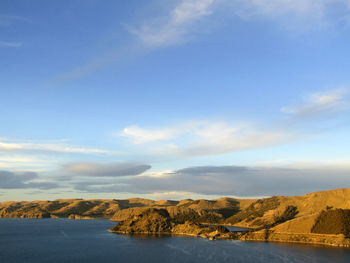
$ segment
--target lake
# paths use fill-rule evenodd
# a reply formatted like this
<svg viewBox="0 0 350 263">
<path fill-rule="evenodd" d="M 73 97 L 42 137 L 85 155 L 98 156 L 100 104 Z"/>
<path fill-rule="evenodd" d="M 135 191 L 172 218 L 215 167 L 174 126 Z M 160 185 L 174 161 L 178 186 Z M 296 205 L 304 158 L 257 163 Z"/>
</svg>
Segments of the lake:
<svg viewBox="0 0 350 263">
<path fill-rule="evenodd" d="M 0 263 L 24 262 L 29 263 L 82 262 L 87 263 L 94 262 L 153 262 L 245 262 L 251 262 L 255 263 L 262 262 L 301 262 L 305 263 L 310 262 L 350 262 L 350 249 L 334 248 L 306 245 L 296 245 L 277 243 L 231 241 L 220 240 L 210 241 L 202 238 L 176 237 L 143 238 L 120 235 L 106 231 L 115 225 L 116 223 L 105 219 L 91 220 L 46 219 L 12 219 L 2 218 L 0 222 Z"/>
</svg>

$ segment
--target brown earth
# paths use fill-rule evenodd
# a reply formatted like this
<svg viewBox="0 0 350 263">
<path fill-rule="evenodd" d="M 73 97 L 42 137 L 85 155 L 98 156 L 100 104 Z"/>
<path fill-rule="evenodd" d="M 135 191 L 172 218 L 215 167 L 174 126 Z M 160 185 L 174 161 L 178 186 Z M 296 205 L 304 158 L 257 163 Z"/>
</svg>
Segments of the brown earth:
<svg viewBox="0 0 350 263">
<path fill-rule="evenodd" d="M 146 199 L 136 198 L 121 200 L 114 199 L 108 200 L 95 199 L 91 200 L 73 199 L 60 199 L 52 201 L 14 202 L 6 202 L 0 203 L 0 217 L 43 218 L 67 217 L 77 219 L 106 218 L 117 221 L 129 222 L 141 217 L 145 225 L 140 227 L 140 232 L 146 224 L 145 218 L 150 209 L 165 211 L 171 222 L 169 228 L 171 233 L 178 233 L 198 235 L 203 230 L 201 224 L 212 224 L 231 225 L 251 228 L 256 230 L 240 235 L 241 240 L 262 240 L 300 242 L 332 244 L 347 244 L 350 231 L 350 211 L 350 188 L 316 192 L 300 196 L 277 196 L 261 199 L 244 199 L 222 198 L 214 200 L 195 200 L 187 199 L 179 201 L 168 200 L 156 201 Z M 156 231 L 151 224 L 146 232 Z M 334 222 L 338 222 L 339 227 L 334 227 Z M 133 228 L 134 233 L 138 229 Z"/>
<path fill-rule="evenodd" d="M 147 199 L 135 198 L 130 199 L 120 200 L 114 199 L 110 200 L 92 199 L 94 200 L 71 199 L 59 199 L 52 201 L 31 201 L 33 202 L 24 201 L 16 202 L 12 201 L 0 203 L 0 217 L 37 218 L 55 218 L 59 217 L 80 218 L 106 218 L 117 221 L 122 221 L 142 213 L 149 208 L 162 208 L 167 210 L 171 216 L 181 215 L 184 217 L 188 216 L 197 218 L 203 221 L 223 222 L 227 217 L 232 215 L 241 209 L 246 207 L 254 200 L 223 198 L 216 200 L 194 200 L 188 199 L 180 201 L 165 200 L 157 201 Z"/>
</svg>

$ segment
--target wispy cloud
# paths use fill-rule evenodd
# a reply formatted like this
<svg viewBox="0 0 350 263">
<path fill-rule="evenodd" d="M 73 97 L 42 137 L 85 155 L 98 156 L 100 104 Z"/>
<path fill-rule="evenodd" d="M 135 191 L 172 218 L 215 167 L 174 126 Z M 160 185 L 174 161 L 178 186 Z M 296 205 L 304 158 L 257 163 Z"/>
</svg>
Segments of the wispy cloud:
<svg viewBox="0 0 350 263">
<path fill-rule="evenodd" d="M 245 150 L 250 149 L 255 149 L 279 144 L 288 142 L 294 139 L 292 135 L 284 131 L 259 129 L 253 125 L 233 125 L 226 123 L 215 123 L 202 127 L 195 132 L 196 137 L 199 139 L 197 144 L 187 149 L 185 154 L 198 156 L 203 155 L 208 155 L 225 153 Z"/>
<path fill-rule="evenodd" d="M 239 151 L 262 148 L 280 145 L 304 139 L 311 134 L 305 133 L 300 133 L 299 126 L 302 126 L 307 129 L 309 127 L 305 120 L 310 120 L 317 121 L 321 124 L 327 121 L 342 115 L 350 108 L 350 102 L 345 89 L 338 89 L 321 93 L 314 93 L 308 96 L 305 102 L 296 106 L 287 106 L 282 108 L 282 111 L 285 115 L 280 120 L 274 121 L 265 121 L 264 125 L 245 121 L 232 123 L 230 122 L 206 121 L 194 121 L 168 127 L 154 128 L 147 129 L 136 126 L 129 126 L 116 135 L 126 137 L 133 144 L 144 150 L 149 154 L 160 156 L 177 156 L 177 157 L 214 155 Z"/>
<path fill-rule="evenodd" d="M 118 133 L 117 135 L 123 136 L 128 138 L 131 139 L 132 143 L 137 144 L 138 144 L 157 141 L 163 140 L 167 140 L 172 138 L 177 134 L 180 132 L 176 129 L 172 128 L 153 130 L 149 130 L 137 127 L 138 126 L 130 126 L 125 128 L 124 128 L 122 132 Z"/>
<path fill-rule="evenodd" d="M 145 23 L 138 29 L 130 29 L 130 32 L 138 36 L 141 41 L 148 46 L 153 47 L 160 47 L 169 46 L 187 41 L 189 34 L 193 31 L 195 23 L 207 16 L 211 15 L 214 2 L 214 0 L 182 0 L 169 14 L 151 21 Z"/>
<path fill-rule="evenodd" d="M 260 19 L 277 20 L 289 28 L 297 28 L 303 31 L 316 27 L 318 28 L 327 25 L 330 21 L 329 14 L 332 10 L 336 9 L 342 13 L 337 15 L 347 17 L 350 15 L 350 5 L 348 0 L 243 0 L 182 0 L 166 15 L 161 15 L 149 21 L 143 22 L 139 28 L 128 27 L 130 32 L 136 35 L 146 45 L 152 47 L 164 47 L 186 42 L 193 37 L 193 33 L 197 32 L 204 27 L 202 23 L 200 27 L 195 26 L 202 20 L 218 11 L 225 9 L 225 13 L 239 17 L 245 20 L 253 20 Z M 215 13 L 216 16 L 221 14 Z"/>
<path fill-rule="evenodd" d="M 21 169 L 21 170 L 31 168 L 31 170 L 34 168 L 39 168 L 41 169 L 45 167 L 50 167 L 54 164 L 56 164 L 60 161 L 54 159 L 50 159 L 47 157 L 30 156 L 24 155 L 10 155 L 7 153 L 5 154 L 0 156 L 0 168 L 4 169 L 8 169 L 12 168 Z"/>
<path fill-rule="evenodd" d="M 0 27 L 5 27 L 9 26 L 15 21 L 30 21 L 27 19 L 19 16 L 11 15 L 0 14 Z M 9 48 L 19 48 L 23 46 L 23 43 L 15 41 L 1 41 L 0 39 L 0 47 Z"/>
<path fill-rule="evenodd" d="M 107 56 L 102 56 L 57 77 L 47 82 L 49 84 L 54 84 L 65 82 L 74 79 L 82 77 L 96 71 L 105 66 L 113 63 L 117 61 L 123 61 L 128 56 L 128 60 L 136 56 L 140 56 L 150 52 L 149 48 L 153 48 L 169 46 L 187 41 L 190 33 L 194 31 L 194 25 L 204 17 L 209 15 L 213 12 L 211 9 L 215 0 L 182 0 L 169 14 L 160 16 L 147 22 L 143 21 L 141 26 L 138 28 L 127 25 L 126 27 L 129 32 L 137 36 L 138 40 L 135 42 L 111 51 Z"/>
<path fill-rule="evenodd" d="M 118 135 L 125 136 L 134 144 L 164 142 L 163 144 L 155 146 L 151 146 L 150 153 L 158 155 L 200 156 L 217 154 L 259 148 L 284 143 L 293 139 L 293 135 L 280 131 L 272 131 L 260 129 L 251 124 L 233 124 L 222 122 L 199 121 L 197 122 L 191 122 L 168 128 L 158 129 L 144 129 L 133 127 L 125 129 Z"/>
<path fill-rule="evenodd" d="M 25 142 L 18 142 L 6 141 L 2 140 L 0 143 L 0 152 L 4 152 L 9 151 L 9 152 L 32 151 L 48 151 L 65 153 L 69 153 L 92 154 L 116 154 L 119 152 L 112 152 L 107 150 L 91 148 L 79 147 L 62 144 L 39 143 Z"/>
<path fill-rule="evenodd" d="M 326 25 L 341 21 L 348 21 L 350 16 L 350 5 L 348 0 L 177 0 L 175 7 L 172 2 L 168 2 L 164 5 L 170 6 L 167 12 L 155 13 L 150 14 L 151 18 L 140 21 L 136 25 L 124 24 L 125 28 L 133 35 L 137 37 L 136 41 L 110 51 L 109 54 L 89 60 L 89 62 L 58 76 L 45 84 L 58 84 L 88 75 L 104 67 L 117 61 L 123 62 L 126 57 L 131 58 L 144 55 L 158 48 L 163 48 L 181 44 L 194 40 L 199 33 L 204 32 L 208 32 L 211 25 L 220 23 L 224 24 L 232 23 L 231 17 L 236 17 L 246 21 L 257 21 L 264 20 L 273 21 L 286 27 L 303 31 L 322 27 Z M 334 9 L 338 10 L 337 15 L 334 14 Z"/>
<path fill-rule="evenodd" d="M 8 47 L 17 48 L 22 47 L 23 44 L 19 42 L 12 42 L 0 41 L 0 47 Z"/>
<path fill-rule="evenodd" d="M 0 26 L 9 26 L 12 22 L 17 21 L 24 21 L 29 22 L 30 20 L 26 18 L 19 16 L 14 15 L 10 15 L 0 14 Z"/>
<path fill-rule="evenodd" d="M 128 138 L 133 144 L 140 144 L 152 142 L 163 141 L 169 140 L 182 135 L 186 133 L 190 132 L 194 129 L 198 128 L 200 126 L 205 124 L 205 122 L 187 122 L 177 126 L 158 129 L 149 129 L 141 128 L 137 126 L 130 126 L 123 129 L 123 131 L 117 133 L 116 135 Z"/>
<path fill-rule="evenodd" d="M 303 31 L 317 28 L 318 29 L 340 21 L 344 18 L 349 16 L 350 5 L 348 0 L 243 0 L 234 0 L 232 1 L 229 0 L 221 2 L 228 6 L 227 8 L 236 15 L 245 20 L 265 19 L 277 21 L 289 29 L 295 29 Z M 338 15 L 333 15 L 335 10 Z"/>
<path fill-rule="evenodd" d="M 308 117 L 318 115 L 322 115 L 336 112 L 350 108 L 350 104 L 347 97 L 347 89 L 337 89 L 326 92 L 320 93 L 314 93 L 308 96 L 303 104 L 295 106 L 289 106 L 281 108 L 282 112 L 292 115 L 300 117 Z"/>
</svg>

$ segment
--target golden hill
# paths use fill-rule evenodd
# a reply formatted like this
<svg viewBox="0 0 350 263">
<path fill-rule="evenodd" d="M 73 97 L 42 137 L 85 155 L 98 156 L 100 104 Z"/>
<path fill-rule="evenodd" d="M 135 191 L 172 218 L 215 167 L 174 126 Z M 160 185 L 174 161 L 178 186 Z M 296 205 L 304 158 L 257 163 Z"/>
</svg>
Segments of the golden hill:
<svg viewBox="0 0 350 263">
<path fill-rule="evenodd" d="M 27 201 L 13 202 L 12 201 L 0 203 L 0 217 L 38 218 L 62 217 L 79 218 L 107 218 L 118 221 L 121 221 L 142 213 L 149 208 L 164 208 L 172 215 L 194 213 L 198 215 L 212 215 L 218 220 L 222 221 L 227 217 L 244 208 L 254 200 L 223 198 L 216 200 L 192 200 L 188 199 L 180 201 L 165 200 L 157 201 L 139 198 L 130 198 L 132 199 L 118 200 L 114 199 L 110 200 L 94 199 L 90 200 L 74 199 L 59 199 L 51 201 L 35 201 L 29 202 Z"/>
<path fill-rule="evenodd" d="M 300 196 L 277 196 L 269 198 L 256 200 L 249 206 L 226 220 L 226 223 L 249 227 L 259 228 L 269 226 L 271 230 L 293 233 L 310 233 L 316 219 L 322 211 L 339 208 L 342 209 L 350 209 L 350 188 L 340 189 L 316 192 Z M 296 212 L 289 217 L 285 218 L 284 222 L 276 222 L 276 220 L 283 215 L 288 207 L 294 207 Z"/>
<path fill-rule="evenodd" d="M 36 201 L 6 202 L 0 203 L 0 217 L 43 218 L 65 217 L 78 219 L 97 218 L 106 218 L 117 221 L 131 220 L 143 214 L 150 209 L 165 209 L 171 218 L 175 218 L 179 222 L 189 222 L 243 226 L 257 230 L 241 237 L 242 239 L 269 240 L 277 239 L 286 241 L 285 236 L 297 234 L 302 235 L 313 235 L 325 233 L 332 235 L 343 234 L 350 229 L 347 225 L 350 221 L 346 210 L 350 208 L 350 188 L 333 190 L 316 192 L 300 196 L 277 196 L 261 199 L 244 199 L 222 198 L 214 200 L 206 200 L 202 199 L 196 200 L 187 199 L 179 201 L 167 200 L 156 201 L 139 198 L 134 198 L 122 200 L 112 199 L 107 200 L 95 199 L 90 200 L 74 199 L 59 199 L 52 201 Z M 340 228 L 327 227 L 328 222 L 336 222 L 343 224 Z M 336 212 L 323 213 L 333 211 L 337 209 L 342 209 Z M 338 229 L 345 229 L 340 234 Z M 297 236 L 298 240 L 305 238 Z M 319 217 L 323 214 L 323 219 Z"/>
</svg>

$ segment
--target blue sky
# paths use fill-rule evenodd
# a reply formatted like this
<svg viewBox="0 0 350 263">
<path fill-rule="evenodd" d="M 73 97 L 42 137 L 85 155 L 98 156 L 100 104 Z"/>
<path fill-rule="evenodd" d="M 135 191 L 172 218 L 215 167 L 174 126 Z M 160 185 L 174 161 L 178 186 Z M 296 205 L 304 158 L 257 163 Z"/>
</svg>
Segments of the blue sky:
<svg viewBox="0 0 350 263">
<path fill-rule="evenodd" d="M 350 2 L 346 0 L 245 0 L 103 1 L 91 0 L 59 1 L 31 1 L 3 0 L 0 4 L 0 90 L 1 94 L 0 129 L 0 200 L 24 200 L 80 197 L 87 198 L 125 198 L 135 196 L 157 199 L 202 198 L 215 198 L 219 196 L 253 197 L 281 194 L 301 194 L 313 191 L 350 186 L 350 78 L 348 72 L 350 64 Z"/>
</svg>

